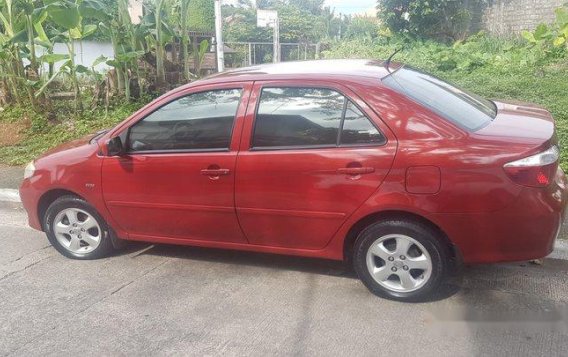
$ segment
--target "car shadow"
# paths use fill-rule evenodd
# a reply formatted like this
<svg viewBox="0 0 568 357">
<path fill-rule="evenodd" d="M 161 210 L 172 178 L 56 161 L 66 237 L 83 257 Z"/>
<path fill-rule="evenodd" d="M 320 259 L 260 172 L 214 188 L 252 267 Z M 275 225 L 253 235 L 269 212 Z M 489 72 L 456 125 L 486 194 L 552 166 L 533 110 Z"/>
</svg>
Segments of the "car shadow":
<svg viewBox="0 0 568 357">
<path fill-rule="evenodd" d="M 136 256 L 143 254 L 180 259 L 222 263 L 291 271 L 353 279 L 359 280 L 352 266 L 340 261 L 273 254 L 221 249 L 160 244 L 149 245 L 148 243 L 129 243 L 127 247 L 118 254 Z M 416 301 L 417 303 L 432 302 L 442 300 L 454 295 L 460 290 L 461 274 L 453 275 L 433 294 L 426 300 Z"/>
</svg>

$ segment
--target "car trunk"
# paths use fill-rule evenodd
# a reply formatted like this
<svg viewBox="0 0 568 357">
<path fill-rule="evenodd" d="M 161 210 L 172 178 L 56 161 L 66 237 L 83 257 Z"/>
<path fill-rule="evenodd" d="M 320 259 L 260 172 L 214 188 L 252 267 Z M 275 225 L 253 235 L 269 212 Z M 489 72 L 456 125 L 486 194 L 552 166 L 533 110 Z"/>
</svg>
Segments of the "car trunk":
<svg viewBox="0 0 568 357">
<path fill-rule="evenodd" d="M 481 129 L 475 132 L 475 136 L 501 141 L 502 141 L 506 148 L 520 150 L 520 154 L 524 153 L 529 154 L 543 150 L 557 143 L 554 120 L 550 112 L 543 108 L 530 104 L 522 104 L 506 102 L 495 102 L 497 109 L 497 114 L 494 120 Z"/>
<path fill-rule="evenodd" d="M 557 144 L 554 121 L 550 113 L 545 109 L 532 105 L 500 102 L 496 102 L 497 114 L 493 120 L 487 125 L 472 135 L 496 149 L 500 154 L 501 162 L 505 171 L 512 180 L 520 185 L 534 187 L 546 187 L 553 181 L 559 162 L 559 152 Z"/>
</svg>

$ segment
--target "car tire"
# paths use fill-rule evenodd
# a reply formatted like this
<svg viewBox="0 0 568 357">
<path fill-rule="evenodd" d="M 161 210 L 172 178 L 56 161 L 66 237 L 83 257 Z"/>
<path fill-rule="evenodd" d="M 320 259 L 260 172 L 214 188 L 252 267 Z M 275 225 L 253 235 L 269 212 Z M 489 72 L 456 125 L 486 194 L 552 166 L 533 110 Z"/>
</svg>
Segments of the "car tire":
<svg viewBox="0 0 568 357">
<path fill-rule="evenodd" d="M 414 221 L 409 220 L 389 219 L 372 224 L 362 231 L 356 240 L 353 252 L 353 262 L 356 273 L 367 288 L 373 293 L 378 296 L 394 300 L 411 302 L 425 301 L 437 290 L 446 277 L 448 268 L 449 251 L 444 243 L 440 240 L 439 233 L 427 225 Z"/>
<path fill-rule="evenodd" d="M 87 260 L 97 259 L 107 256 L 112 252 L 113 248 L 110 229 L 104 220 L 93 207 L 84 200 L 76 196 L 66 195 L 55 200 L 47 209 L 44 218 L 44 229 L 49 241 L 55 249 L 63 255 L 72 259 Z"/>
</svg>

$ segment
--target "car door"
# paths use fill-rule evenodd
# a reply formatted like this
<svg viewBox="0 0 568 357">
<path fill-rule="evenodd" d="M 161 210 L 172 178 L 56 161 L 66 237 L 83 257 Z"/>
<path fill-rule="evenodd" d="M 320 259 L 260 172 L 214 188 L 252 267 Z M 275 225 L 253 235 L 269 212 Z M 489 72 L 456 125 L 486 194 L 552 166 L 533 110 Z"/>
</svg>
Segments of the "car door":
<svg viewBox="0 0 568 357">
<path fill-rule="evenodd" d="M 125 141 L 126 155 L 105 158 L 102 167 L 103 195 L 109 211 L 122 230 L 128 232 L 131 239 L 187 239 L 199 241 L 214 241 L 247 243 L 236 218 L 234 203 L 234 184 L 235 164 L 244 116 L 251 87 L 250 83 L 231 83 L 223 85 L 209 85 L 187 90 L 176 95 L 165 103 L 158 104 L 121 134 Z"/>
<path fill-rule="evenodd" d="M 378 188 L 391 167 L 396 150 L 396 139 L 376 114 L 360 99 L 346 87 L 335 83 L 302 81 L 300 85 L 290 81 L 255 82 L 247 112 L 236 172 L 236 208 L 240 224 L 251 244 L 315 250 L 324 248 L 344 221 Z"/>
</svg>

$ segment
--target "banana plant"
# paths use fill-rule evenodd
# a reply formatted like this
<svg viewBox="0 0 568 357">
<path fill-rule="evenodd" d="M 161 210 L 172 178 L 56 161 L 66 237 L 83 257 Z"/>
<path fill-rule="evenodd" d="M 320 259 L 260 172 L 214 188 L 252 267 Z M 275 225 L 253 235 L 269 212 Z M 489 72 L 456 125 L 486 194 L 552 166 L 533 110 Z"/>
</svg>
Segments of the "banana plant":
<svg viewBox="0 0 568 357">
<path fill-rule="evenodd" d="M 14 23 L 14 10 L 12 0 L 0 0 L 0 20 L 2 31 L 0 34 L 0 61 L 2 70 L 0 73 L 0 78 L 4 79 L 16 103 L 20 103 L 21 99 L 19 93 L 19 86 L 18 79 L 20 74 L 21 62 L 18 55 L 19 51 L 13 40 L 15 36 Z"/>
<path fill-rule="evenodd" d="M 18 94 L 18 89 L 22 87 L 26 89 L 31 106 L 35 109 L 37 106 L 34 94 L 34 87 L 39 81 L 38 69 L 35 48 L 33 21 L 34 6 L 31 0 L 23 0 L 16 2 L 9 0 L 3 0 L 2 12 L 0 12 L 0 20 L 4 28 L 3 51 L 6 51 L 3 56 L 8 62 L 5 66 L 10 77 L 9 81 L 14 92 Z M 30 64 L 25 72 L 22 59 L 30 60 Z"/>
<path fill-rule="evenodd" d="M 132 71 L 128 69 L 134 64 L 144 55 L 145 51 L 132 51 L 130 52 L 116 54 L 114 59 L 106 61 L 107 65 L 114 67 L 118 70 L 122 71 L 123 75 L 122 79 L 124 82 L 123 84 L 125 92 L 125 98 L 127 102 L 131 99 L 130 89 L 131 75 Z"/>
<path fill-rule="evenodd" d="M 78 74 L 88 72 L 87 67 L 76 64 L 75 59 L 76 52 L 75 47 L 76 43 L 93 34 L 98 29 L 97 25 L 90 24 L 86 25 L 82 25 L 82 19 L 85 17 L 97 18 L 105 16 L 104 7 L 101 3 L 96 0 L 43 0 L 49 18 L 63 30 L 56 37 L 63 40 L 68 50 L 69 59 L 63 64 L 61 68 L 49 81 L 52 81 L 54 76 L 64 72 L 67 72 L 71 79 L 75 98 L 75 109 L 76 113 L 82 110 L 81 92 L 78 78 Z"/>
</svg>

